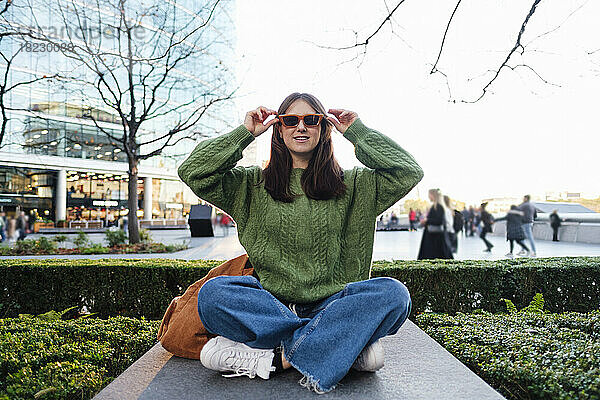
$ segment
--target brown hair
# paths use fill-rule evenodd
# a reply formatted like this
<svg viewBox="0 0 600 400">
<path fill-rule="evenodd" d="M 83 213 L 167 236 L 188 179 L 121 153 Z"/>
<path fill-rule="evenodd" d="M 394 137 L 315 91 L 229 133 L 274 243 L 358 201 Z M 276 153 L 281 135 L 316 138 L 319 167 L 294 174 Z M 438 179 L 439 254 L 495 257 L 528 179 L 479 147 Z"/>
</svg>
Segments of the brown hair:
<svg viewBox="0 0 600 400">
<path fill-rule="evenodd" d="M 323 117 L 320 126 L 320 137 L 307 167 L 302 174 L 301 179 L 302 188 L 307 197 L 317 200 L 324 200 L 343 195 L 347 189 L 343 179 L 343 171 L 334 156 L 331 135 L 333 125 Z M 263 171 L 260 184 L 263 180 L 265 189 L 273 199 L 288 203 L 293 202 L 294 198 L 302 195 L 291 193 L 289 185 L 293 162 L 291 155 L 281 135 L 281 123 L 275 123 L 273 127 L 270 158 L 268 164 Z M 326 115 L 325 109 L 319 100 L 312 94 L 295 92 L 286 97 L 278 109 L 278 114 L 284 114 L 293 102 L 300 99 L 306 101 L 316 112 Z"/>
</svg>

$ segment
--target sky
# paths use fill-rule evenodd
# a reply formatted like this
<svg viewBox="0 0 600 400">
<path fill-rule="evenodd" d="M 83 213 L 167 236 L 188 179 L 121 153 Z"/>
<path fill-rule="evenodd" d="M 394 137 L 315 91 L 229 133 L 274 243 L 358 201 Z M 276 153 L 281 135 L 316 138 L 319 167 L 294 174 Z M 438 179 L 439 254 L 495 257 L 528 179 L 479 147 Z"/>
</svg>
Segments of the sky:
<svg viewBox="0 0 600 400">
<path fill-rule="evenodd" d="M 527 193 L 541 197 L 547 192 L 580 192 L 586 197 L 600 197 L 600 181 L 597 177 L 600 142 L 599 122 L 600 90 L 600 2 L 563 0 L 559 2 L 541 1 L 523 34 L 524 53 L 514 55 L 510 63 L 516 70 L 505 68 L 481 100 L 473 102 L 514 45 L 521 25 L 533 3 L 513 0 L 462 2 L 450 26 L 438 66 L 443 73 L 429 74 L 438 54 L 447 23 L 456 3 L 428 0 L 406 0 L 394 14 L 392 25 L 386 24 L 367 46 L 345 50 L 325 48 L 352 45 L 373 33 L 388 14 L 385 1 L 236 1 L 236 67 L 239 89 L 237 101 L 238 117 L 240 124 L 246 112 L 260 105 L 276 110 L 286 96 L 296 91 L 313 93 L 327 108 L 342 108 L 355 111 L 366 125 L 389 136 L 413 155 L 424 171 L 423 181 L 407 197 L 426 197 L 427 188 L 438 188 L 453 198 L 473 204 L 485 198 L 520 196 Z M 353 145 L 339 134 L 334 137 L 334 152 L 343 169 L 362 164 L 355 158 Z M 271 129 L 257 139 L 259 160 L 268 159 Z M 398 1 L 387 0 L 391 9 Z"/>
</svg>

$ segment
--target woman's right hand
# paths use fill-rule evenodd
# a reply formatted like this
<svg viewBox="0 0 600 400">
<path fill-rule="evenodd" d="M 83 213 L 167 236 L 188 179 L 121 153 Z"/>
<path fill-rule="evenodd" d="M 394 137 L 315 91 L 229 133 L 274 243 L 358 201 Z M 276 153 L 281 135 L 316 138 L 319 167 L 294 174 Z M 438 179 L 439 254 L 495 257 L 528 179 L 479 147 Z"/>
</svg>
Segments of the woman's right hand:
<svg viewBox="0 0 600 400">
<path fill-rule="evenodd" d="M 275 123 L 279 122 L 278 117 L 271 120 L 266 124 L 263 122 L 271 115 L 277 115 L 276 111 L 261 106 L 256 109 L 248 112 L 247 112 L 245 117 L 244 126 L 252 133 L 254 137 L 257 137 L 263 133 L 268 129 Z"/>
</svg>

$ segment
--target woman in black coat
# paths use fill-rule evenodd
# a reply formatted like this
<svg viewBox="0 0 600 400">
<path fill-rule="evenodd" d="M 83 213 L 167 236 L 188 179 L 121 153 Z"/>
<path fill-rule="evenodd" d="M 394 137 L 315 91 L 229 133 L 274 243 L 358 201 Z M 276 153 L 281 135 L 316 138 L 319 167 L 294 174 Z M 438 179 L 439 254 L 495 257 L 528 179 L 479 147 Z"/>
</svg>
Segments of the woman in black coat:
<svg viewBox="0 0 600 400">
<path fill-rule="evenodd" d="M 507 220 L 506 229 L 506 235 L 507 239 L 510 243 L 510 252 L 506 254 L 509 258 L 513 257 L 514 242 L 517 242 L 522 248 L 524 252 L 529 253 L 529 249 L 523 242 L 525 236 L 522 228 L 523 220 L 523 212 L 519 211 L 518 207 L 516 205 L 512 205 L 509 211 L 506 216 L 498 219 L 496 221 Z"/>
<path fill-rule="evenodd" d="M 483 223 L 483 227 L 481 232 L 480 237 L 484 242 L 486 246 L 485 252 L 490 252 L 494 245 L 486 239 L 486 234 L 492 232 L 492 225 L 494 222 L 493 216 L 486 210 L 487 202 L 485 202 L 480 205 L 481 211 L 481 222 Z"/>
<path fill-rule="evenodd" d="M 441 193 L 439 189 L 430 189 L 428 194 L 430 200 L 433 204 L 427 214 L 424 224 L 425 228 L 422 237 L 420 248 L 417 259 L 453 259 L 450 243 L 449 233 L 447 229 L 447 224 L 445 216 L 445 210 Z"/>
</svg>

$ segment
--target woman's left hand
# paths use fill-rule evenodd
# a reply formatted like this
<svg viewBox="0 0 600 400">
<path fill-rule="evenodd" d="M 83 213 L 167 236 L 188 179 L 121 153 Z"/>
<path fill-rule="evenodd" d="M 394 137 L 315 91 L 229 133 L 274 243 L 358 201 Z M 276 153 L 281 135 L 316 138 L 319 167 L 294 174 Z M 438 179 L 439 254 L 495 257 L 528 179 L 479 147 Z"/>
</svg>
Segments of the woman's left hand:
<svg viewBox="0 0 600 400">
<path fill-rule="evenodd" d="M 340 109 L 329 109 L 328 113 L 332 114 L 336 117 L 326 116 L 327 120 L 331 122 L 336 128 L 339 132 L 343 134 L 347 129 L 358 117 L 357 113 L 348 110 Z"/>
</svg>

